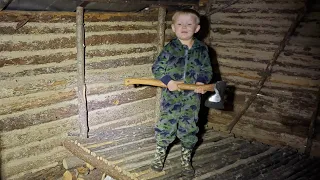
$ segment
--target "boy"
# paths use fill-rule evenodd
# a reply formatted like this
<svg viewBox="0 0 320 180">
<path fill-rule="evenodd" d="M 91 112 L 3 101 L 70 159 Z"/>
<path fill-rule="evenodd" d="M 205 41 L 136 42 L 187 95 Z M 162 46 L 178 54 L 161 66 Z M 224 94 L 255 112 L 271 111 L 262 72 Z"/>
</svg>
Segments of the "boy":
<svg viewBox="0 0 320 180">
<path fill-rule="evenodd" d="M 183 169 L 183 174 L 190 176 L 194 176 L 194 170 L 191 164 L 191 158 L 192 150 L 198 140 L 196 135 L 199 129 L 196 124 L 198 120 L 198 114 L 200 106 L 200 94 L 206 93 L 202 88 L 198 88 L 194 91 L 180 91 L 178 87 L 178 83 L 195 84 L 201 85 L 209 83 L 212 77 L 212 70 L 207 47 L 201 42 L 192 36 L 200 30 L 200 16 L 196 11 L 189 9 L 176 11 L 172 18 L 172 29 L 177 37 L 171 41 L 165 46 L 152 67 L 152 71 L 156 79 L 160 79 L 163 83 L 167 85 L 167 88 L 162 88 L 161 102 L 160 119 L 155 128 L 156 140 L 157 144 L 155 156 L 151 166 L 154 171 L 162 171 L 166 155 L 166 151 L 169 144 L 173 142 L 177 136 L 180 140 L 182 144 L 182 150 L 181 165 Z"/>
</svg>

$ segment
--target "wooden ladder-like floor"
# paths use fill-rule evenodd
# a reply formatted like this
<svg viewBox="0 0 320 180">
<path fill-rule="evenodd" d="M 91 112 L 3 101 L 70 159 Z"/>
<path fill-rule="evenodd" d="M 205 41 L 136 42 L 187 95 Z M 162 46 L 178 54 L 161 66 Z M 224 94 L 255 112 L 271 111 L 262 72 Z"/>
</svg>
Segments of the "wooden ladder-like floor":
<svg viewBox="0 0 320 180">
<path fill-rule="evenodd" d="M 195 169 L 195 180 L 209 179 L 222 180 L 263 180 L 284 179 L 288 180 L 301 179 L 320 179 L 320 160 L 308 158 L 288 148 L 278 148 L 269 146 L 264 144 L 245 140 L 211 130 L 207 130 L 196 149 L 193 158 L 193 165 Z M 67 141 L 63 144 L 75 155 L 101 170 L 106 172 L 115 179 L 161 179 L 166 180 L 185 179 L 181 174 L 180 162 L 181 148 L 180 144 L 173 145 L 169 152 L 168 156 L 165 163 L 164 171 L 159 173 L 155 172 L 150 169 L 150 164 L 154 155 L 155 146 L 153 127 L 146 127 L 136 128 L 136 132 L 131 132 L 122 136 L 112 136 L 118 133 L 113 132 L 97 133 L 90 138 L 84 140 L 72 141 Z"/>
</svg>

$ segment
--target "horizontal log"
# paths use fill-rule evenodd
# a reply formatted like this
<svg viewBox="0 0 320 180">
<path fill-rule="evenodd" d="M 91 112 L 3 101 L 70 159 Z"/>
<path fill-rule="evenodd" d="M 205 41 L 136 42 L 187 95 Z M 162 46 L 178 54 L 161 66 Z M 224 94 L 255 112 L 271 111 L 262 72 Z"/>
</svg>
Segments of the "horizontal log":
<svg viewBox="0 0 320 180">
<path fill-rule="evenodd" d="M 125 78 L 130 77 L 134 78 L 137 77 L 151 77 L 152 75 L 151 68 L 152 64 L 147 64 L 143 65 L 138 65 L 125 67 L 121 67 L 113 69 L 103 70 L 87 70 L 86 75 L 86 81 L 87 85 L 91 84 L 102 83 L 106 83 L 123 81 Z"/>
<path fill-rule="evenodd" d="M 276 14 L 264 13 L 246 12 L 236 13 L 228 12 L 225 12 L 221 13 L 217 13 L 210 17 L 210 26 L 218 25 L 230 26 L 245 27 L 252 28 L 254 24 L 255 25 L 260 25 L 256 28 L 266 28 L 272 30 L 281 29 L 290 26 L 290 22 L 292 22 L 292 17 L 293 19 L 295 18 L 294 14 L 279 14 L 281 15 L 274 13 Z M 277 19 L 277 21 L 276 21 L 272 19 Z M 283 26 L 280 25 L 282 24 Z"/>
<path fill-rule="evenodd" d="M 297 36 L 293 36 L 290 40 L 290 45 L 299 46 L 305 47 L 307 43 L 308 47 L 314 47 L 319 48 L 319 38 L 317 37 L 307 37 Z"/>
<path fill-rule="evenodd" d="M 59 63 L 64 62 L 64 64 L 68 64 L 65 61 L 69 60 L 73 62 L 75 59 L 76 53 L 74 48 L 64 48 L 66 49 L 61 49 L 46 51 L 48 50 L 42 50 L 31 52 L 26 53 L 22 51 L 0 52 L 0 67 L 5 66 L 4 72 L 7 72 L 10 67 L 6 66 L 15 65 L 34 65 L 52 63 Z M 152 51 L 155 51 L 156 47 L 153 44 L 147 43 L 143 44 L 118 44 L 95 46 L 87 46 L 86 51 L 86 55 L 88 58 L 97 57 L 107 57 L 127 54 L 140 53 Z M 22 68 L 24 67 L 18 67 L 14 72 Z"/>
<path fill-rule="evenodd" d="M 19 173 L 10 177 L 12 179 L 22 180 L 26 178 L 33 179 L 40 179 L 44 177 L 48 178 L 49 179 L 59 179 L 64 172 L 65 171 L 62 165 L 56 164 L 58 163 L 54 163 L 48 165 L 33 169 L 22 172 Z"/>
<path fill-rule="evenodd" d="M 214 50 L 219 54 L 216 56 L 224 58 L 225 57 L 224 59 L 234 59 L 239 58 L 239 60 L 248 58 L 249 59 L 251 58 L 254 63 L 262 62 L 267 61 L 271 58 L 272 58 L 272 51 L 261 50 L 251 49 L 245 47 L 243 48 L 239 47 L 235 48 L 231 47 L 214 47 Z M 220 61 L 220 59 L 217 60 Z"/>
<path fill-rule="evenodd" d="M 2 142 L 0 145 L 1 150 L 2 149 L 7 149 L 28 144 L 33 142 L 40 141 L 57 136 L 61 137 L 62 135 L 66 136 L 66 132 L 68 132 L 72 130 L 77 130 L 78 126 L 77 116 L 72 116 L 72 117 L 50 122 L 37 125 L 15 131 L 4 132 L 0 133 L 1 138 Z"/>
<path fill-rule="evenodd" d="M 42 167 L 50 164 L 54 164 L 57 165 L 59 161 L 60 163 L 64 157 L 70 156 L 70 152 L 68 152 L 64 147 L 60 146 L 48 152 L 45 152 L 41 154 L 39 154 L 33 157 L 28 157 L 21 159 L 17 159 L 1 165 L 3 175 L 4 177 L 8 177 L 13 176 L 22 172 Z"/>
<path fill-rule="evenodd" d="M 61 12 L 39 11 L 0 11 L 0 17 L 3 22 L 19 22 L 28 18 L 28 22 L 43 22 L 47 23 L 64 22 L 70 22 L 74 23 L 76 20 L 76 14 L 73 12 Z M 132 21 L 133 17 L 135 21 L 157 21 L 157 12 L 153 10 L 149 12 L 143 13 L 127 13 L 123 12 L 119 13 L 84 13 L 84 22 L 105 22 L 116 21 L 114 22 L 121 21 Z"/>
<path fill-rule="evenodd" d="M 281 74 L 291 76 L 296 76 L 304 78 L 308 78 L 313 80 L 318 79 L 320 78 L 320 73 L 319 73 L 320 68 L 312 67 L 313 68 L 303 67 L 299 67 L 291 66 L 287 64 L 281 64 L 281 66 L 280 67 L 278 63 L 274 65 L 272 73 L 279 74 Z"/>
<path fill-rule="evenodd" d="M 100 145 L 111 147 L 115 145 L 115 144 L 120 145 L 125 143 L 132 142 L 132 139 L 145 139 L 142 137 L 150 137 L 154 135 L 154 123 L 151 123 L 153 122 L 147 120 L 146 123 L 137 124 L 136 126 L 127 127 L 115 128 L 111 129 L 107 131 L 97 131 L 92 134 L 89 131 L 89 138 L 87 139 L 78 140 L 78 142 L 81 142 L 84 146 L 89 148 L 93 147 L 102 146 Z"/>
<path fill-rule="evenodd" d="M 18 113 L 20 114 L 15 114 L 15 113 L 9 116 L 0 116 L 0 129 L 2 132 L 6 132 L 11 131 L 17 129 L 23 129 L 27 127 L 36 125 L 62 119 L 77 115 L 78 111 L 78 108 L 76 104 L 74 104 L 68 103 L 70 104 L 62 105 L 62 106 L 58 104 L 57 106 L 53 105 L 48 108 L 38 112 L 33 112 L 31 108 L 31 113 L 26 112 Z"/>
<path fill-rule="evenodd" d="M 262 34 L 258 35 L 243 35 L 236 33 L 238 34 L 231 34 L 225 35 L 213 32 L 210 32 L 210 39 L 213 41 L 218 41 L 222 39 L 225 40 L 233 41 L 238 42 L 250 44 L 278 44 L 281 40 L 282 36 L 278 35 L 277 36 L 273 35 L 266 35 Z"/>
<path fill-rule="evenodd" d="M 92 2 L 107 3 L 124 4 L 132 4 L 137 5 L 135 4 L 150 5 L 158 5 L 175 6 L 181 6 L 186 5 L 184 6 L 191 5 L 197 6 L 199 1 L 184 1 L 180 2 L 164 1 L 160 2 L 162 1 L 144 0 L 127 0 L 124 2 L 120 0 L 84 0 L 82 1 L 88 2 Z"/>
<path fill-rule="evenodd" d="M 241 125 L 249 125 L 253 128 L 258 128 L 263 130 L 268 131 L 271 133 L 280 133 L 278 134 L 284 133 L 292 135 L 303 138 L 306 138 L 307 134 L 308 127 L 299 125 L 289 126 L 285 124 L 278 123 L 274 121 L 264 120 L 266 119 L 261 118 L 257 118 L 250 116 L 247 115 L 247 112 L 241 119 Z"/>
<path fill-rule="evenodd" d="M 280 83 L 286 84 L 293 85 L 301 87 L 318 87 L 320 84 L 320 82 L 317 80 L 312 79 L 308 78 L 301 77 L 295 76 L 284 75 L 277 73 L 272 73 L 272 75 L 270 79 L 271 82 Z"/>
<path fill-rule="evenodd" d="M 297 14 L 299 12 L 299 8 L 302 8 L 300 7 L 296 7 L 296 9 L 286 9 L 283 7 L 283 9 L 275 9 L 269 8 L 271 9 L 264 9 L 260 7 L 258 8 L 251 7 L 251 5 L 250 3 L 250 9 L 247 4 L 247 8 L 246 6 L 244 11 L 243 7 L 238 7 L 238 8 L 231 6 L 231 8 L 229 8 L 223 9 L 223 11 L 219 13 L 262 13 L 279 14 Z M 272 7 L 276 6 L 274 5 L 274 3 Z M 280 6 L 278 7 L 282 7 L 284 5 Z"/>
<path fill-rule="evenodd" d="M 94 126 L 89 126 L 90 128 L 90 132 L 94 133 L 95 132 L 104 131 L 108 131 L 115 128 L 120 128 L 131 127 L 147 123 L 152 122 L 152 121 L 154 118 L 154 110 L 149 111 L 151 112 L 139 113 L 137 111 L 137 113 L 129 117 L 113 119 L 108 119 L 103 122 L 104 123 L 93 125 Z"/>
<path fill-rule="evenodd" d="M 6 35 L 23 34 L 47 34 L 51 33 L 58 34 L 62 34 L 75 33 L 76 29 L 75 28 L 75 24 L 71 22 L 69 23 L 54 23 L 55 26 L 51 26 L 45 23 L 41 24 L 36 22 L 29 22 L 22 27 L 18 29 L 13 25 L 16 23 L 11 23 L 6 26 L 4 26 L 0 27 L 0 34 Z M 156 26 L 151 23 L 153 22 L 147 22 L 150 24 L 142 24 L 144 23 L 135 22 L 135 24 L 131 24 L 127 23 L 125 24 L 120 22 L 116 24 L 118 25 L 112 24 L 107 24 L 103 23 L 97 24 L 92 24 L 92 26 L 90 22 L 86 23 L 86 32 L 92 32 L 113 31 L 119 31 L 144 30 L 154 30 Z M 68 26 L 65 25 L 68 24 Z"/>
<path fill-rule="evenodd" d="M 110 60 L 104 61 L 87 63 L 86 66 L 87 69 L 104 69 L 115 68 L 123 66 L 132 66 L 137 65 L 152 64 L 154 61 L 153 56 L 141 56 L 143 57 L 135 58 L 127 58 Z M 152 53 L 153 55 L 155 54 L 153 53 Z"/>
<path fill-rule="evenodd" d="M 280 66 L 287 66 L 300 68 L 313 69 L 318 69 L 318 67 L 316 67 L 320 64 L 316 61 L 315 62 L 316 56 L 315 58 L 316 54 L 307 54 L 299 53 L 301 54 L 295 53 L 290 52 L 292 51 L 287 51 L 280 55 L 277 61 L 277 64 Z"/>
<path fill-rule="evenodd" d="M 263 70 L 265 68 L 266 64 L 262 63 L 258 63 L 252 62 L 246 61 L 248 62 L 233 60 L 227 60 L 220 58 L 219 63 L 219 68 L 221 69 L 226 67 L 227 68 L 233 68 L 238 69 L 244 71 L 248 70 L 251 71 L 255 71 L 259 72 Z M 243 64 L 252 64 L 252 66 L 246 65 Z"/>
<path fill-rule="evenodd" d="M 144 53 L 126 55 L 118 56 L 111 56 L 108 58 L 102 58 L 107 60 L 103 60 L 96 62 L 92 60 L 96 58 L 89 59 L 87 63 L 86 62 L 87 69 L 104 69 L 115 68 L 123 66 L 141 65 L 146 64 L 152 64 L 154 61 L 155 52 L 151 51 L 148 51 Z M 39 67 L 38 69 L 36 65 L 32 66 L 35 68 L 29 68 L 26 70 L 22 70 L 18 72 L 14 73 L 10 72 L 1 72 L 0 75 L 1 75 L 0 80 L 4 80 L 11 79 L 19 77 L 32 76 L 36 76 L 44 74 L 65 73 L 72 73 L 77 71 L 75 61 L 68 61 L 68 63 L 60 63 L 60 68 L 55 65 L 49 65 L 45 67 Z M 91 55 L 89 51 L 88 56 Z M 18 61 L 20 62 L 18 63 L 24 63 L 22 62 Z M 18 67 L 16 71 L 20 70 L 18 69 Z M 10 67 L 6 67 L 7 69 Z M 5 61 L 4 64 L 2 65 L 5 65 Z M 136 57 L 131 57 L 134 56 Z"/>
<path fill-rule="evenodd" d="M 143 43 L 139 44 L 128 44 L 108 45 L 104 45 L 100 47 L 98 46 L 94 46 L 86 47 L 89 49 L 86 49 L 86 56 L 91 58 L 98 57 L 102 57 L 109 58 L 112 56 L 119 56 L 119 57 L 131 54 L 133 55 L 136 54 L 144 54 L 152 52 L 155 52 L 156 48 L 153 43 Z"/>
<path fill-rule="evenodd" d="M 74 90 L 68 91 L 59 91 L 54 93 L 50 93 L 51 96 L 31 96 L 22 98 L 16 97 L 18 98 L 12 98 L 2 99 L 2 104 L 0 107 L 0 115 L 11 114 L 17 112 L 36 108 L 66 101 L 75 99 L 76 94 Z"/>
<path fill-rule="evenodd" d="M 88 103 L 87 108 L 88 106 L 88 111 L 91 111 L 99 109 L 108 107 L 115 106 L 136 101 L 139 100 L 151 98 L 155 96 L 156 94 L 156 89 L 154 88 L 148 87 L 150 88 L 144 88 L 134 91 L 124 91 L 114 95 L 107 95 L 92 97 L 88 97 Z"/>
<path fill-rule="evenodd" d="M 60 103 L 47 106 L 44 108 L 37 109 L 37 111 L 31 110 L 33 109 L 23 111 L 21 112 L 8 115 L 0 116 L 0 127 L 3 132 L 10 131 L 16 129 L 22 129 L 31 126 L 43 123 L 54 121 L 61 119 L 67 118 L 73 116 L 77 114 L 77 107 L 76 102 L 72 100 L 73 101 L 68 101 Z M 114 84 L 112 85 L 88 86 L 87 94 L 90 95 L 112 93 L 110 92 L 125 90 L 131 88 L 118 84 Z M 93 113 L 101 114 L 100 115 L 105 117 L 110 116 L 110 118 L 105 119 L 113 119 L 117 117 L 117 116 L 111 118 L 115 111 L 121 111 L 122 105 L 117 108 L 113 109 L 104 109 L 100 112 L 98 111 Z M 147 109 L 151 110 L 149 107 L 141 106 L 139 102 L 132 104 L 131 109 L 127 107 L 126 103 L 123 108 L 127 109 L 128 112 L 132 112 L 132 109 L 140 110 L 139 108 Z M 92 119 L 89 121 L 94 124 L 101 121 L 101 118 L 94 115 L 92 115 Z M 119 113 L 122 115 L 120 117 L 124 116 L 129 113 Z M 109 112 L 104 114 L 104 111 Z"/>
<path fill-rule="evenodd" d="M 38 51 L 41 55 L 35 54 L 37 55 L 31 55 L 25 56 L 28 54 L 24 53 L 19 57 L 10 57 L 9 53 L 2 53 L 2 58 L 0 58 L 0 67 L 4 67 L 12 65 L 37 65 L 51 63 L 60 63 L 64 61 L 72 60 L 76 59 L 76 55 L 75 52 L 72 52 L 71 48 L 69 52 L 52 52 L 51 50 L 50 54 L 43 55 L 46 53 L 44 52 Z M 14 51 L 15 54 L 18 54 L 17 51 Z M 3 79 L 2 76 L 1 79 Z"/>
<path fill-rule="evenodd" d="M 44 74 L 48 74 L 63 73 L 75 73 L 76 71 L 76 66 L 75 62 L 72 62 L 72 64 L 61 67 L 52 66 L 50 67 L 46 67 L 40 68 L 34 67 L 34 69 L 25 70 L 15 73 L 0 73 L 1 77 L 0 80 L 15 79 L 13 78 L 21 77 L 32 76 L 36 76 Z"/>
<path fill-rule="evenodd" d="M 11 97 L 14 99 L 18 99 L 25 95 L 30 97 L 34 96 L 31 94 L 40 93 L 36 96 L 41 96 L 41 94 L 46 94 L 43 92 L 47 92 L 51 93 L 54 91 L 65 91 L 66 89 L 70 89 L 75 87 L 75 79 L 76 73 L 72 72 L 70 73 L 48 74 L 44 74 L 36 76 L 18 77 L 14 79 L 2 80 L 0 80 L 0 84 L 6 84 L 6 85 L 3 89 L 4 93 L 0 94 L 0 98 L 7 98 Z M 14 97 L 16 96 L 21 96 L 19 97 Z"/>
<path fill-rule="evenodd" d="M 64 134 L 57 135 L 53 137 L 45 139 L 40 141 L 36 141 L 26 144 L 22 144 L 15 147 L 4 149 L 3 148 L 1 152 L 2 160 L 1 158 L 2 163 L 7 163 L 11 161 L 13 161 L 17 159 L 22 159 L 28 157 L 33 157 L 45 152 L 48 152 L 57 147 L 62 145 L 62 141 L 66 138 L 67 138 L 67 136 L 64 132 Z"/>
<path fill-rule="evenodd" d="M 286 32 L 286 29 L 264 29 L 266 30 L 253 29 L 247 28 L 242 26 L 242 29 L 238 28 L 221 28 L 217 27 L 210 29 L 214 32 L 220 34 L 227 34 L 238 33 L 242 35 L 247 35 L 245 34 L 252 35 L 261 35 L 259 34 L 273 35 L 282 34 Z M 230 18 L 232 18 L 231 16 Z"/>
<path fill-rule="evenodd" d="M 96 110 L 89 112 L 89 127 L 91 127 L 106 123 L 110 121 L 114 121 L 120 119 L 133 116 L 140 113 L 145 112 L 150 112 L 153 110 L 155 101 L 153 97 L 148 99 L 144 99 L 137 101 L 133 101 L 133 102 L 120 105 L 121 104 L 109 107 Z M 105 118 L 100 118 L 103 117 Z"/>
<path fill-rule="evenodd" d="M 261 129 L 257 127 L 256 128 L 252 128 L 252 126 L 248 125 L 242 125 L 240 120 L 240 122 L 234 128 L 232 132 L 236 134 L 236 136 L 242 136 L 242 137 L 258 141 L 264 143 L 277 146 L 278 145 L 286 146 L 290 146 L 302 152 L 304 151 L 304 145 L 306 142 L 306 138 L 300 137 L 297 136 L 284 133 L 271 132 Z"/>
<path fill-rule="evenodd" d="M 232 48 L 239 49 L 247 49 L 254 50 L 258 52 L 260 51 L 267 52 L 265 51 L 270 52 L 275 51 L 277 47 L 276 45 L 268 44 L 246 44 L 238 42 L 233 42 L 227 41 L 220 39 L 222 40 L 216 41 L 210 41 L 209 43 L 210 47 L 214 49 L 218 48 L 225 49 Z"/>
<path fill-rule="evenodd" d="M 75 39 L 76 39 L 74 33 L 69 35 L 63 35 L 64 37 L 58 36 L 60 37 L 53 37 L 49 40 L 43 37 L 42 40 L 34 40 L 30 42 L 24 42 L 18 39 L 18 42 L 12 41 L 12 37 L 6 41 L 3 42 L 0 46 L 0 51 L 15 51 L 18 49 L 21 51 L 30 51 L 50 49 L 56 49 L 73 48 Z M 85 41 L 87 46 L 94 46 L 106 44 L 122 44 L 145 43 L 149 43 L 153 42 L 156 38 L 156 34 L 151 32 L 152 33 L 133 33 L 131 34 L 123 34 L 117 33 L 119 34 L 105 35 L 94 35 L 88 36 L 87 33 Z M 6 39 L 4 36 L 2 39 Z M 9 36 L 6 38 L 10 38 Z"/>
</svg>

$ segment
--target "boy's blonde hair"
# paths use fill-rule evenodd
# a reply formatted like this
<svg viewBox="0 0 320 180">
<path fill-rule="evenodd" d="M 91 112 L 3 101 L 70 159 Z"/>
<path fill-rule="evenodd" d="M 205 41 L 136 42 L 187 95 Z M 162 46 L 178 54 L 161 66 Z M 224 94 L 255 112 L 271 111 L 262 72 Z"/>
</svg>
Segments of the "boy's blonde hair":
<svg viewBox="0 0 320 180">
<path fill-rule="evenodd" d="M 184 14 L 190 15 L 194 15 L 196 19 L 196 23 L 199 24 L 200 24 L 200 14 L 196 11 L 192 9 L 184 9 L 180 10 L 177 10 L 172 17 L 172 23 L 173 25 L 176 19 L 179 15 L 186 15 Z"/>
</svg>

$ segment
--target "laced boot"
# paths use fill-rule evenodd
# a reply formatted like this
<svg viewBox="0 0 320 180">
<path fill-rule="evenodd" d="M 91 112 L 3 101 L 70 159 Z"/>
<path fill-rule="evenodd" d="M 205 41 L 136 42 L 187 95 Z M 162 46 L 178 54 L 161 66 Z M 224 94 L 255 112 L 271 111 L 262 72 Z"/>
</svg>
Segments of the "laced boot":
<svg viewBox="0 0 320 180">
<path fill-rule="evenodd" d="M 183 175 L 190 177 L 193 177 L 195 172 L 194 169 L 191 164 L 191 159 L 192 149 L 189 149 L 182 147 L 182 152 L 181 161 L 182 171 Z"/>
<path fill-rule="evenodd" d="M 166 148 L 159 146 L 157 146 L 156 149 L 155 155 L 152 163 L 151 168 L 152 169 L 155 171 L 159 172 L 162 171 L 164 164 L 164 163 L 166 156 Z"/>
</svg>

